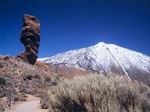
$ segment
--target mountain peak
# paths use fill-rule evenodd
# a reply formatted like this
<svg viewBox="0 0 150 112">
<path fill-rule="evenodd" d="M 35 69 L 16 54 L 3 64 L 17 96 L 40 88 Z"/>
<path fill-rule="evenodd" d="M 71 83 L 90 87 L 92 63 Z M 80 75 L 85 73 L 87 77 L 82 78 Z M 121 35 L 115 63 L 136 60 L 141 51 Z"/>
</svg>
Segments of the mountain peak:
<svg viewBox="0 0 150 112">
<path fill-rule="evenodd" d="M 87 47 L 89 48 L 84 48 L 76 50 L 72 50 L 67 52 L 61 53 L 51 57 L 47 58 L 39 59 L 42 61 L 46 63 L 59 64 L 65 64 L 65 65 L 77 68 L 81 68 L 87 70 L 102 72 L 107 74 L 108 73 L 114 73 L 123 74 L 127 76 L 130 75 L 131 79 L 133 78 L 131 77 L 136 77 L 131 75 L 134 71 L 134 74 L 149 74 L 150 76 L 150 58 L 147 56 L 137 52 L 121 47 L 114 44 L 107 44 L 104 42 L 99 42 L 99 43 L 93 46 Z M 140 77 L 142 78 L 143 76 L 141 75 Z"/>
<path fill-rule="evenodd" d="M 104 46 L 108 45 L 104 42 L 100 42 L 95 45 L 96 47 L 100 46 Z"/>
<path fill-rule="evenodd" d="M 91 47 L 100 48 L 100 49 L 103 48 L 109 48 L 107 49 L 112 48 L 117 48 L 115 49 L 119 48 L 123 48 L 114 44 L 107 43 L 103 42 L 100 42 L 96 44 L 97 45 L 91 46 Z M 90 48 L 90 47 L 89 47 L 89 48 Z"/>
</svg>

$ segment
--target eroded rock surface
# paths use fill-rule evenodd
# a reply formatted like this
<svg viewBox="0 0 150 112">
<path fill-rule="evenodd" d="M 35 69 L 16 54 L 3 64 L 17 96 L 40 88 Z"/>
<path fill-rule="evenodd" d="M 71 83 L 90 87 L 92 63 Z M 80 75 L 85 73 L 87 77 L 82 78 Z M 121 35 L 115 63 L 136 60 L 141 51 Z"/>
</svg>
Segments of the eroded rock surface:
<svg viewBox="0 0 150 112">
<path fill-rule="evenodd" d="M 17 56 L 19 57 L 25 61 L 29 62 L 30 64 L 34 65 L 38 57 L 38 52 L 40 44 L 40 25 L 39 20 L 35 17 L 31 15 L 26 15 L 28 14 L 24 15 L 23 22 L 23 27 L 20 40 L 23 45 L 24 43 L 25 49 L 24 53 L 22 53 L 19 55 Z"/>
</svg>

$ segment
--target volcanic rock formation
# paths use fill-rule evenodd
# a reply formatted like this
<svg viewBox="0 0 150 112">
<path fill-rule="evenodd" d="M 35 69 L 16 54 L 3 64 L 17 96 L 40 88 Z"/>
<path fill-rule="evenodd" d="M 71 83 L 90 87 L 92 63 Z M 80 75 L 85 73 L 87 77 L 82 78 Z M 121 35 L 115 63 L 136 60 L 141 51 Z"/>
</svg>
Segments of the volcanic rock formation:
<svg viewBox="0 0 150 112">
<path fill-rule="evenodd" d="M 38 53 L 40 42 L 40 25 L 39 21 L 36 17 L 29 15 L 25 14 L 27 15 L 24 15 L 23 22 L 23 27 L 20 40 L 23 45 L 24 43 L 25 49 L 24 53 L 22 53 L 19 55 L 17 56 L 19 57 L 25 61 L 29 62 L 30 64 L 34 65 L 38 57 Z"/>
</svg>

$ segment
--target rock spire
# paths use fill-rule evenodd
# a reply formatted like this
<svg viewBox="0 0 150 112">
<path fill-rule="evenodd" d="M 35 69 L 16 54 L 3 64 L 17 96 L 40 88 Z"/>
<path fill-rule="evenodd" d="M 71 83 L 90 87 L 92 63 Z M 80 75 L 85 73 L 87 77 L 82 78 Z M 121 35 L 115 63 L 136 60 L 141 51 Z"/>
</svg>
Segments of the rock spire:
<svg viewBox="0 0 150 112">
<path fill-rule="evenodd" d="M 28 62 L 33 65 L 34 65 L 38 57 L 38 52 L 40 44 L 40 24 L 39 20 L 35 17 L 31 15 L 25 14 L 23 20 L 23 27 L 20 39 L 21 43 L 24 45 L 25 49 L 25 51 L 19 55 L 17 56 L 24 60 Z"/>
</svg>

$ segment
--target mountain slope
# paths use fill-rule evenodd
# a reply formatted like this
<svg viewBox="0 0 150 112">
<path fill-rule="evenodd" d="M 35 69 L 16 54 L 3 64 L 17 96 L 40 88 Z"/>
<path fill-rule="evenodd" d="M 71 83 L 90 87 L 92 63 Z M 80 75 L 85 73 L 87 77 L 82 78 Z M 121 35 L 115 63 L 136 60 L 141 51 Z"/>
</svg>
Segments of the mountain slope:
<svg viewBox="0 0 150 112">
<path fill-rule="evenodd" d="M 50 57 L 39 59 L 42 61 L 46 63 L 58 64 L 62 64 L 73 67 L 77 68 L 81 68 L 86 70 L 91 71 L 101 72 L 105 74 L 110 73 L 114 73 L 126 75 L 129 79 L 143 80 L 147 82 L 150 81 L 150 57 L 147 56 L 141 53 L 140 53 L 124 48 L 118 46 L 113 44 L 107 44 L 103 42 L 101 42 L 93 46 L 76 50 L 72 50 L 67 52 L 58 54 L 52 57 Z"/>
</svg>

